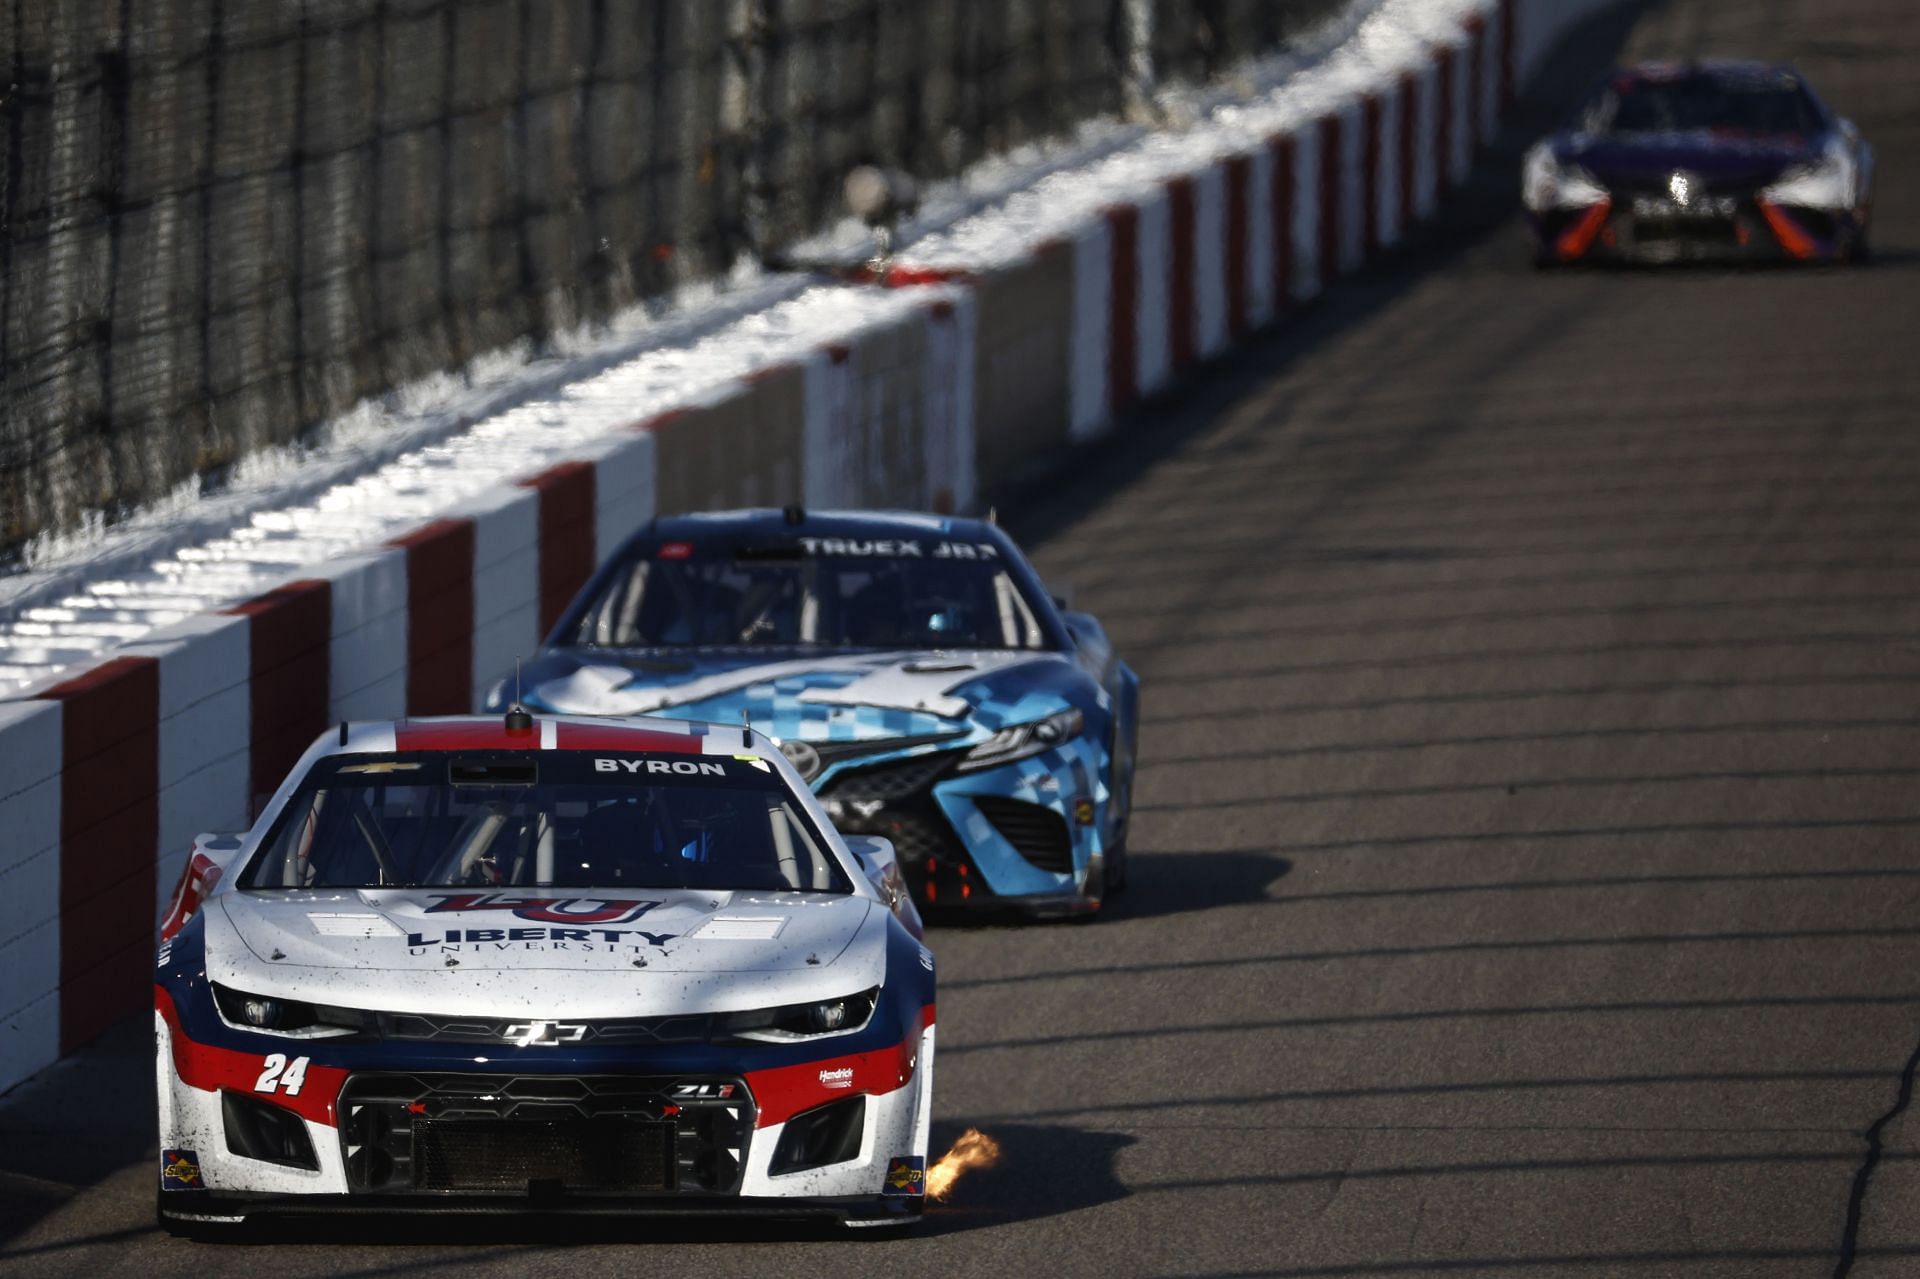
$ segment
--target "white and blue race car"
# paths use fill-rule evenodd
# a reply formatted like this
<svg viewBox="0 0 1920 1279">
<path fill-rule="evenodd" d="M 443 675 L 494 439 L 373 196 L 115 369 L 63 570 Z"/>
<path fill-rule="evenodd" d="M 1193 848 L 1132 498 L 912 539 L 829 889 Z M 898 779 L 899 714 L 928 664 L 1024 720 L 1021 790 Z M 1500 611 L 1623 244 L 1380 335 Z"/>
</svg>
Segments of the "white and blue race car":
<svg viewBox="0 0 1920 1279">
<path fill-rule="evenodd" d="M 1137 677 L 1117 656 L 1096 618 L 1057 605 L 1014 543 L 992 523 L 933 515 L 818 512 L 790 508 L 663 517 L 640 530 L 588 581 L 515 687 L 503 681 L 487 704 L 502 709 L 518 694 L 535 710 L 617 717 L 646 716 L 750 724 L 776 740 L 842 832 L 885 836 L 896 847 L 905 879 L 924 909 L 1013 907 L 1031 914 L 1086 914 L 1122 888 L 1139 713 Z"/>
<path fill-rule="evenodd" d="M 787 760 L 763 737 L 734 726 L 576 720 L 509 714 L 341 727 L 311 747 L 246 835 L 199 839 L 161 935 L 155 987 L 161 1223 L 190 1233 L 269 1214 L 376 1211 L 798 1214 L 880 1226 L 910 1223 L 923 1206 L 935 1036 L 934 962 L 885 840 L 843 840 Z"/>
</svg>

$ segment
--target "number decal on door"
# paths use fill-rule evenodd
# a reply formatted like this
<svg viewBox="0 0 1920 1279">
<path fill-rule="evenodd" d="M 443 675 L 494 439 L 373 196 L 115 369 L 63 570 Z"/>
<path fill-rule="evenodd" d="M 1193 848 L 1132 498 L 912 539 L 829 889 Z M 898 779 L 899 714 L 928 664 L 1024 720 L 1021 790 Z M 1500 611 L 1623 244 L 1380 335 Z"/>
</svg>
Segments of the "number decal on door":
<svg viewBox="0 0 1920 1279">
<path fill-rule="evenodd" d="M 275 1053 L 266 1056 L 263 1063 L 264 1068 L 254 1087 L 254 1091 L 265 1093 L 281 1092 L 288 1096 L 297 1096 L 302 1088 L 310 1058 L 302 1055 L 289 1061 L 285 1054 Z"/>
</svg>

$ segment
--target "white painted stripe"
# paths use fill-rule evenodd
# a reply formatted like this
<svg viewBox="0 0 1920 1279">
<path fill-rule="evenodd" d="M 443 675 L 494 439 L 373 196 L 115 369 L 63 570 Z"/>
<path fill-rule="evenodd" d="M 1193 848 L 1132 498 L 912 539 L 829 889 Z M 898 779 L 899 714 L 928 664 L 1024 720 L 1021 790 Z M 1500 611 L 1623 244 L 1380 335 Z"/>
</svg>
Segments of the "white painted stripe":
<svg viewBox="0 0 1920 1279">
<path fill-rule="evenodd" d="M 1498 132 L 1500 77 L 1501 12 L 1498 5 L 1488 5 L 1482 43 L 1480 94 L 1478 103 L 1479 119 L 1478 140 L 1483 143 L 1490 142 Z"/>
<path fill-rule="evenodd" d="M 408 639 L 406 556 L 400 550 L 387 550 L 325 563 L 320 569 L 333 588 L 329 721 L 382 719 L 394 715 L 404 706 Z"/>
<path fill-rule="evenodd" d="M 1400 146 L 1401 87 L 1396 77 L 1379 92 L 1379 117 L 1380 123 L 1375 184 L 1376 205 L 1375 212 L 1379 243 L 1383 246 L 1395 245 L 1401 237 Z"/>
<path fill-rule="evenodd" d="M 1250 329 L 1271 323 L 1276 313 L 1273 281 L 1276 246 L 1274 232 L 1273 189 L 1274 157 L 1268 145 L 1252 149 L 1248 171 L 1245 214 L 1247 229 L 1246 272 L 1247 321 Z"/>
<path fill-rule="evenodd" d="M 1109 419 L 1107 362 L 1110 345 L 1112 258 L 1113 246 L 1111 230 L 1103 217 L 1091 218 L 1071 240 L 1072 266 L 1072 290 L 1069 392 L 1069 437 L 1076 441 L 1091 439 L 1102 433 Z"/>
<path fill-rule="evenodd" d="M 1430 59 L 1416 71 L 1414 180 L 1415 184 L 1414 208 L 1416 217 L 1423 222 L 1432 218 L 1438 210 L 1439 198 L 1438 181 L 1443 158 L 1438 155 L 1439 72 L 1436 65 Z"/>
<path fill-rule="evenodd" d="M 1171 375 L 1170 329 L 1171 301 L 1170 202 L 1164 189 L 1157 188 L 1138 204 L 1136 279 L 1136 388 L 1143 397 L 1165 387 Z"/>
<path fill-rule="evenodd" d="M 0 826 L 7 834 L 0 851 L 0 970 L 8 975 L 0 985 L 0 1092 L 58 1059 L 58 1017 L 60 864 L 61 770 L 63 755 L 63 709 L 60 703 L 28 700 L 0 703 Z"/>
<path fill-rule="evenodd" d="M 1194 348 L 1199 358 L 1208 358 L 1224 352 L 1229 341 L 1226 294 L 1226 279 L 1228 242 L 1226 220 L 1226 178 L 1224 166 L 1217 162 L 1193 176 L 1194 220 L 1194 317 L 1195 323 Z"/>
<path fill-rule="evenodd" d="M 594 558 L 596 566 L 608 559 L 622 543 L 654 515 L 656 445 L 651 433 L 635 430 L 612 438 L 595 451 L 595 535 Z"/>
<path fill-rule="evenodd" d="M 1305 300 L 1316 296 L 1323 287 L 1319 250 L 1320 190 L 1320 152 L 1325 140 L 1325 130 L 1316 122 L 1312 122 L 1295 132 L 1295 181 L 1292 225 L 1294 254 L 1291 288 L 1296 299 Z"/>
<path fill-rule="evenodd" d="M 1476 145 L 1472 112 L 1471 42 L 1450 46 L 1449 54 L 1453 62 L 1451 100 L 1448 105 L 1451 115 L 1450 142 L 1451 146 L 1450 167 L 1451 179 L 1456 186 L 1464 182 L 1469 175 Z"/>
<path fill-rule="evenodd" d="M 975 307 L 971 290 L 950 289 L 941 298 L 952 307 L 947 316 L 936 315 L 933 305 L 926 308 L 926 366 L 923 373 L 925 441 L 923 453 L 927 470 L 921 504 L 924 509 L 935 509 L 943 491 L 958 512 L 970 506 L 975 488 L 973 401 L 975 369 Z"/>
<path fill-rule="evenodd" d="M 1341 149 L 1339 173 L 1341 186 L 1339 205 L 1338 272 L 1344 274 L 1358 269 L 1364 260 L 1364 224 L 1363 220 L 1365 137 L 1364 107 L 1359 99 L 1352 99 L 1339 109 L 1341 120 Z"/>
<path fill-rule="evenodd" d="M 831 509 L 854 504 L 851 491 L 854 423 L 848 411 L 851 356 L 837 365 L 825 350 L 811 353 L 803 364 L 803 504 L 809 508 Z"/>
</svg>

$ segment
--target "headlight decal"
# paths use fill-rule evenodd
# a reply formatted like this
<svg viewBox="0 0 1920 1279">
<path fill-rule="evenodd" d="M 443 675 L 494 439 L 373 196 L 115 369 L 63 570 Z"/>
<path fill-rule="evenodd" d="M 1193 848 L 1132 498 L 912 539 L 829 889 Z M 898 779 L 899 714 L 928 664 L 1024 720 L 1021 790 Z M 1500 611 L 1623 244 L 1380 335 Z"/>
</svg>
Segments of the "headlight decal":
<svg viewBox="0 0 1920 1279">
<path fill-rule="evenodd" d="M 757 1106 L 757 1128 L 783 1123 L 805 1110 L 856 1093 L 881 1096 L 910 1083 L 919 1064 L 922 1033 L 934 1022 L 935 1006 L 931 1002 L 922 1007 L 916 1026 L 895 1045 L 875 1050 L 745 1073 L 744 1078 Z"/>
<path fill-rule="evenodd" d="M 856 994 L 824 1000 L 720 1015 L 716 1018 L 715 1037 L 774 1043 L 792 1043 L 854 1034 L 866 1028 L 873 1016 L 879 1000 L 880 989 L 876 987 Z"/>
<path fill-rule="evenodd" d="M 269 1100 L 313 1122 L 337 1126 L 336 1100 L 348 1074 L 345 1068 L 312 1062 L 310 1058 L 282 1053 L 262 1053 L 223 1048 L 197 1042 L 187 1037 L 172 998 L 165 989 L 155 989 L 156 1011 L 167 1026 L 174 1074 L 183 1085 L 211 1093 L 227 1090 Z M 285 1085 L 289 1068 L 297 1069 L 298 1085 L 290 1092 Z"/>
<path fill-rule="evenodd" d="M 1523 168 L 1523 202 L 1529 210 L 1537 213 L 1560 209 L 1579 209 L 1593 206 L 1609 199 L 1609 192 L 1583 167 L 1558 161 L 1549 146 L 1541 145 L 1529 152 Z"/>
<path fill-rule="evenodd" d="M 969 771 L 1010 763 L 1062 746 L 1080 735 L 1085 725 L 1084 714 L 1076 708 L 1067 708 L 1039 719 L 1003 727 L 968 751 L 959 763 L 957 771 Z"/>
<path fill-rule="evenodd" d="M 1851 156 L 1843 150 L 1834 149 L 1815 162 L 1790 170 L 1760 193 L 1765 202 L 1823 210 L 1842 211 L 1852 209 L 1857 202 L 1857 168 Z"/>
</svg>

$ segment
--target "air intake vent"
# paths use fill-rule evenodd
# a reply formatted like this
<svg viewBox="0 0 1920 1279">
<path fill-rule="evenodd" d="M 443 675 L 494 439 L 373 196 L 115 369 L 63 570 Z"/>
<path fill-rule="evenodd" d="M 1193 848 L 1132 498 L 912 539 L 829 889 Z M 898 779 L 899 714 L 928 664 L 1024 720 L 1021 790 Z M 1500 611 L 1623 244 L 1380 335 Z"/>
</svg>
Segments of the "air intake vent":
<svg viewBox="0 0 1920 1279">
<path fill-rule="evenodd" d="M 1039 869 L 1055 873 L 1072 873 L 1074 865 L 1071 835 L 1062 816 L 1047 807 L 998 796 L 979 795 L 970 797 L 980 811 L 1004 838 L 1027 860 Z"/>
</svg>

